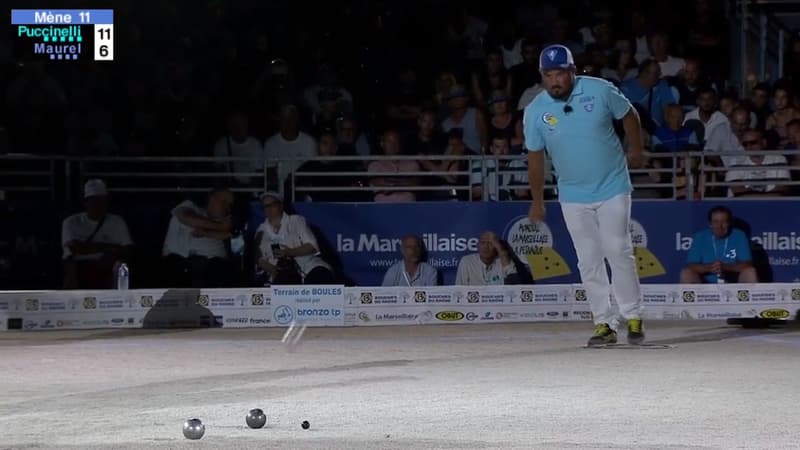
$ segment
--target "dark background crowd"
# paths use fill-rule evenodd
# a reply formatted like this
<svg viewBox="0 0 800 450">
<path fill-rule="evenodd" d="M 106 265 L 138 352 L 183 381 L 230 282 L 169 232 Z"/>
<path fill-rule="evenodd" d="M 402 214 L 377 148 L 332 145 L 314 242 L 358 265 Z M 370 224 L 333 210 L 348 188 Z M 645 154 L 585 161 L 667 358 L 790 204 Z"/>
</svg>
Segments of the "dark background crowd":
<svg viewBox="0 0 800 450">
<path fill-rule="evenodd" d="M 461 162 L 395 161 L 394 155 L 510 155 L 522 153 L 521 111 L 541 89 L 537 55 L 545 45 L 557 43 L 571 48 L 580 74 L 602 77 L 616 84 L 641 112 L 649 149 L 655 153 L 688 150 L 727 151 L 734 145 L 742 150 L 793 149 L 800 145 L 797 73 L 800 68 L 800 39 L 787 46 L 783 78 L 764 80 L 748 77 L 743 98 L 731 82 L 731 26 L 720 0 L 681 0 L 670 2 L 570 0 L 555 2 L 354 1 L 344 2 L 196 1 L 142 2 L 123 0 L 104 6 L 89 1 L 49 2 L 47 8 L 114 8 L 115 61 L 101 64 L 86 57 L 76 62 L 52 63 L 30 53 L 30 43 L 16 39 L 10 25 L 0 39 L 0 153 L 85 156 L 243 156 L 247 157 L 386 156 L 385 161 L 327 164 L 316 161 L 268 168 L 278 191 L 295 171 L 469 171 Z M 297 199 L 325 200 L 406 201 L 438 199 L 400 192 L 330 195 L 301 192 Z M 308 183 L 382 186 L 411 186 L 427 182 L 409 178 L 392 183 L 365 176 L 361 180 L 318 176 Z M 643 172 L 633 181 L 680 183 L 678 197 L 695 197 L 705 180 L 694 179 L 695 192 L 687 191 L 688 166 L 686 178 Z M 436 184 L 472 185 L 471 199 L 485 198 L 477 181 L 463 175 L 437 178 Z M 729 196 L 793 194 L 790 189 L 729 191 Z M 263 180 L 231 175 L 233 187 L 258 187 Z M 501 199 L 525 199 L 525 179 L 516 177 L 522 189 L 511 189 Z M 646 197 L 672 196 L 672 188 L 639 191 Z M 216 165 L 238 172 L 257 169 L 241 163 Z M 711 162 L 729 170 L 741 164 L 722 158 Z M 8 8 L 33 8 L 29 1 L 7 1 Z M 730 139 L 721 141 L 712 126 L 727 128 Z M 672 168 L 654 158 L 647 168 Z M 446 199 L 465 199 L 464 195 L 444 193 Z M 794 178 L 777 172 L 774 179 Z M 791 156 L 783 164 L 798 163 Z M 106 180 L 113 193 L 114 181 Z"/>
</svg>

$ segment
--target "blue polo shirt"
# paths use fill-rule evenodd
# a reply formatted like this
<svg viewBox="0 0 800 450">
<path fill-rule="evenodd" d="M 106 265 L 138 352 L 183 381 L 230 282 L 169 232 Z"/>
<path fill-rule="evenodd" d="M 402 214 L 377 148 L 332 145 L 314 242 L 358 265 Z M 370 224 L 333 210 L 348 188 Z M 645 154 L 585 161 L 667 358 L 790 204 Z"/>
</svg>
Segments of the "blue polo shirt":
<svg viewBox="0 0 800 450">
<path fill-rule="evenodd" d="M 752 257 L 750 247 L 750 243 L 746 235 L 740 229 L 732 229 L 729 235 L 724 238 L 715 237 L 710 229 L 706 229 L 695 234 L 689 252 L 687 259 L 687 264 L 709 264 L 718 260 L 725 264 L 729 264 L 745 262 L 752 262 Z M 707 282 L 712 283 L 717 283 L 717 274 L 707 274 L 704 277 Z"/>
<path fill-rule="evenodd" d="M 632 192 L 632 187 L 625 157 L 620 141 L 614 130 L 613 119 L 622 119 L 633 106 L 612 83 L 598 78 L 577 75 L 571 96 L 566 101 L 554 99 L 544 90 L 525 109 L 523 121 L 526 148 L 532 152 L 548 150 L 557 175 L 557 183 L 560 201 L 567 203 L 593 203 L 607 200 L 620 194 Z M 563 111 L 567 105 L 572 109 L 567 112 Z"/>
</svg>

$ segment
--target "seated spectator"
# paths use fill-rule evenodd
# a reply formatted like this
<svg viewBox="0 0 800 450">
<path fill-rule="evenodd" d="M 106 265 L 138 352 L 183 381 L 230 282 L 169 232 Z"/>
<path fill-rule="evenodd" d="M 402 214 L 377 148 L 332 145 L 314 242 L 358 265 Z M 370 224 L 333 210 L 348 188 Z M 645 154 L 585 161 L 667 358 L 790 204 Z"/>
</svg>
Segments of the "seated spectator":
<svg viewBox="0 0 800 450">
<path fill-rule="evenodd" d="M 388 130 L 384 134 L 380 144 L 386 159 L 375 160 L 369 163 L 366 172 L 390 172 L 395 173 L 420 172 L 420 166 L 417 161 L 405 159 L 392 159 L 392 157 L 400 156 L 402 152 L 399 134 L 393 130 Z M 370 178 L 370 186 L 381 187 L 396 187 L 419 186 L 419 182 L 417 176 L 398 176 L 381 175 Z M 374 202 L 416 202 L 416 194 L 412 191 L 387 190 L 375 192 Z"/>
<path fill-rule="evenodd" d="M 626 42 L 622 42 L 611 54 L 608 66 L 601 69 L 601 77 L 619 86 L 623 82 L 637 77 L 638 73 L 637 65 L 632 53 L 630 44 Z"/>
<path fill-rule="evenodd" d="M 665 123 L 655 129 L 652 138 L 652 144 L 654 152 L 675 152 L 694 151 L 699 150 L 699 142 L 695 130 L 688 126 L 684 125 L 684 115 L 683 110 L 680 105 L 674 103 L 669 105 L 665 109 Z"/>
<path fill-rule="evenodd" d="M 518 113 L 511 108 L 510 97 L 502 91 L 495 91 L 488 103 L 489 109 L 491 116 L 489 122 L 489 135 L 490 137 L 500 134 L 510 136 L 511 148 L 514 153 L 521 153 L 524 140 L 522 122 L 522 114 Z"/>
<path fill-rule="evenodd" d="M 337 139 L 339 146 L 339 150 L 337 154 L 345 156 L 353 156 L 357 155 L 364 156 L 370 156 L 372 152 L 369 141 L 365 133 L 359 130 L 358 122 L 350 115 L 342 115 L 337 119 L 336 124 Z"/>
<path fill-rule="evenodd" d="M 320 257 L 320 247 L 313 233 L 301 215 L 290 215 L 285 212 L 280 194 L 268 192 L 260 195 L 265 214 L 265 220 L 257 229 L 255 235 L 257 275 L 260 284 L 332 284 L 336 282 L 331 266 Z"/>
<path fill-rule="evenodd" d="M 422 108 L 422 101 L 423 97 L 418 86 L 417 79 L 417 72 L 411 67 L 405 67 L 397 72 L 397 77 L 395 81 L 387 87 L 386 97 L 384 101 L 385 111 L 388 127 L 400 130 L 402 132 L 406 132 L 413 128 Z"/>
<path fill-rule="evenodd" d="M 691 121 L 702 126 L 703 134 L 703 147 L 704 152 L 727 153 L 739 153 L 745 151 L 731 129 L 730 123 L 727 117 L 717 109 L 717 95 L 714 90 L 707 86 L 700 89 L 697 99 L 698 107 L 686 115 L 684 124 L 689 125 Z M 735 156 L 731 155 L 710 157 L 707 159 L 713 164 L 729 166 Z"/>
<path fill-rule="evenodd" d="M 313 114 L 311 118 L 311 124 L 315 134 L 319 134 L 323 130 L 335 128 L 337 120 L 343 113 L 340 106 L 342 97 L 341 91 L 333 89 L 324 89 L 319 92 L 319 111 Z"/>
<path fill-rule="evenodd" d="M 448 191 L 440 190 L 434 192 L 432 196 L 437 200 L 459 200 L 464 201 L 469 200 L 471 194 L 463 189 L 469 185 L 471 162 L 465 159 L 449 159 L 451 160 L 436 161 L 435 171 L 440 172 L 452 172 L 452 175 L 443 175 L 436 185 L 452 186 L 452 189 Z M 459 157 L 470 156 L 478 156 L 468 148 L 463 141 L 463 131 L 459 128 L 454 128 L 449 131 L 447 135 L 447 146 L 444 153 L 445 156 Z"/>
<path fill-rule="evenodd" d="M 268 163 L 268 167 L 277 168 L 275 186 L 283 186 L 288 177 L 292 173 L 308 158 L 315 156 L 317 144 L 313 138 L 299 129 L 299 112 L 296 106 L 292 105 L 283 106 L 281 114 L 280 131 L 266 141 L 264 148 L 266 158 L 271 159 Z M 281 160 L 276 163 L 276 159 Z"/>
<path fill-rule="evenodd" d="M 488 231 L 481 235 L 478 245 L 478 253 L 466 255 L 461 258 L 458 265 L 455 285 L 462 286 L 479 286 L 513 284 L 517 273 L 517 269 L 508 250 L 494 232 Z"/>
<path fill-rule="evenodd" d="M 510 147 L 510 139 L 508 135 L 501 133 L 494 136 L 491 142 L 491 154 L 499 158 L 483 160 L 486 166 L 485 177 L 487 185 L 483 185 L 484 175 L 481 164 L 477 163 L 473 165 L 470 181 L 473 200 L 480 201 L 484 194 L 484 188 L 488 189 L 487 198 L 492 201 L 505 200 L 525 200 L 530 199 L 530 193 L 526 161 L 519 159 L 510 160 L 506 158 L 511 154 Z"/>
<path fill-rule="evenodd" d="M 335 67 L 326 63 L 322 63 L 318 68 L 317 79 L 316 83 L 307 87 L 303 92 L 303 99 L 305 103 L 305 107 L 315 115 L 321 113 L 323 108 L 320 95 L 324 91 L 333 91 L 333 94 L 326 94 L 330 97 L 335 97 L 341 108 L 348 112 L 352 108 L 353 96 L 349 91 L 340 85 Z"/>
<path fill-rule="evenodd" d="M 663 110 L 666 105 L 676 101 L 672 92 L 666 81 L 662 79 L 659 64 L 654 60 L 650 59 L 640 64 L 637 77 L 623 82 L 620 86 L 620 91 L 636 106 L 642 117 L 642 125 L 650 134 L 658 126 L 663 124 Z"/>
<path fill-rule="evenodd" d="M 758 123 L 752 128 L 764 129 L 768 118 L 773 112 L 769 104 L 770 92 L 770 88 L 768 84 L 764 83 L 758 83 L 753 87 L 750 99 L 749 100 L 749 109 L 755 113 Z"/>
<path fill-rule="evenodd" d="M 650 38 L 650 45 L 652 52 L 652 56 L 659 64 L 662 77 L 672 77 L 677 75 L 684 70 L 686 63 L 685 59 L 674 57 L 669 54 L 669 38 L 667 34 L 663 32 L 656 32 Z"/>
<path fill-rule="evenodd" d="M 428 108 L 424 108 L 420 112 L 417 118 L 417 128 L 415 133 L 407 139 L 404 147 L 408 154 L 413 155 L 441 155 L 444 151 L 446 145 L 444 137 L 437 125 L 437 114 L 435 110 Z M 420 163 L 428 170 L 432 170 L 424 166 L 431 161 L 428 161 Z"/>
<path fill-rule="evenodd" d="M 738 157 L 734 159 L 726 174 L 725 182 L 775 182 L 776 184 L 743 185 L 731 186 L 728 193 L 728 197 L 770 197 L 783 195 L 789 190 L 789 186 L 776 183 L 783 181 L 790 181 L 791 177 L 787 168 L 788 162 L 785 156 L 777 154 L 760 154 Z M 766 141 L 761 130 L 751 129 L 744 133 L 743 145 L 747 151 L 765 151 Z"/>
<path fill-rule="evenodd" d="M 728 283 L 758 283 L 757 273 L 752 263 L 752 256 L 749 242 L 744 232 L 731 226 L 733 217 L 731 212 L 727 207 L 720 206 L 710 209 L 708 216 L 709 228 L 699 232 L 693 238 L 687 259 L 687 266 L 680 272 L 680 284 L 717 283 L 719 278 Z"/>
<path fill-rule="evenodd" d="M 234 181 L 241 186 L 254 186 L 263 184 L 264 149 L 259 140 L 249 134 L 248 116 L 242 111 L 236 110 L 231 113 L 228 119 L 228 134 L 217 141 L 213 149 L 213 156 L 219 158 L 249 158 L 250 160 L 219 162 L 217 166 L 233 174 Z M 255 173 L 258 175 L 245 175 L 248 173 Z"/>
<path fill-rule="evenodd" d="M 731 114 L 730 121 L 732 130 L 738 141 L 741 143 L 744 137 L 744 133 L 749 129 L 753 128 L 752 124 L 758 120 L 751 120 L 751 113 L 743 106 L 736 106 Z"/>
<path fill-rule="evenodd" d="M 521 95 L 517 104 L 517 111 L 524 111 L 526 107 L 530 104 L 537 95 L 544 91 L 544 87 L 540 83 L 536 83 L 536 84 L 524 90 L 524 91 Z"/>
<path fill-rule="evenodd" d="M 295 186 L 287 185 L 286 193 L 294 189 L 296 201 L 323 202 L 341 202 L 358 201 L 360 197 L 360 192 L 347 190 L 349 187 L 363 185 L 363 181 L 360 177 L 352 176 L 338 176 L 332 174 L 342 172 L 357 172 L 363 170 L 361 165 L 358 161 L 350 160 L 341 160 L 325 159 L 305 162 L 296 172 L 301 173 L 314 173 L 311 175 L 293 176 Z M 338 156 L 338 147 L 335 134 L 330 130 L 324 130 L 319 138 L 319 148 L 318 152 L 320 157 L 330 158 Z M 304 187 L 327 188 L 343 188 L 336 191 L 305 191 Z"/>
<path fill-rule="evenodd" d="M 64 277 L 64 289 L 110 289 L 114 287 L 115 273 L 119 263 L 126 261 L 130 253 L 132 242 L 127 225 L 123 218 L 117 215 L 108 213 L 108 193 L 105 183 L 97 178 L 86 182 L 84 188 L 84 212 L 75 214 L 65 219 L 62 224 L 62 238 Z"/>
<path fill-rule="evenodd" d="M 512 75 L 504 68 L 502 53 L 499 48 L 492 48 L 487 51 L 485 65 L 471 76 L 471 88 L 473 97 L 479 105 L 485 105 L 493 92 L 498 90 L 502 91 L 508 96 L 512 96 Z"/>
<path fill-rule="evenodd" d="M 787 136 L 788 142 L 784 148 L 788 150 L 800 150 L 800 119 L 794 119 L 786 124 Z M 800 155 L 796 155 L 789 159 L 797 160 Z"/>
<path fill-rule="evenodd" d="M 703 87 L 709 86 L 716 91 L 716 88 L 710 80 L 702 72 L 700 62 L 695 59 L 686 59 L 684 69 L 675 76 L 666 78 L 668 83 L 674 90 L 677 95 L 676 101 L 684 108 L 684 112 L 688 112 L 696 108 L 698 91 Z"/>
<path fill-rule="evenodd" d="M 541 83 L 541 76 L 538 65 L 539 45 L 533 40 L 527 39 L 523 41 L 521 46 L 522 62 L 511 67 L 510 72 L 512 79 L 512 98 L 515 103 L 519 102 L 524 92 L 530 88 Z"/>
<path fill-rule="evenodd" d="M 778 86 L 775 90 L 773 99 L 776 110 L 766 119 L 765 129 L 768 133 L 772 132 L 776 134 L 777 142 L 774 142 L 778 148 L 782 148 L 789 142 L 786 126 L 791 120 L 800 119 L 800 111 L 792 106 L 792 97 L 788 88 Z M 772 144 L 769 148 L 775 148 Z"/>
<path fill-rule="evenodd" d="M 415 235 L 409 235 L 402 238 L 402 244 L 401 251 L 403 259 L 389 268 L 385 274 L 382 285 L 386 287 L 391 286 L 403 287 L 420 286 L 436 286 L 439 284 L 438 279 L 438 272 L 433 266 L 422 260 L 424 252 L 423 243 L 419 237 Z"/>
<path fill-rule="evenodd" d="M 488 142 L 488 134 L 487 130 L 486 119 L 482 111 L 477 108 L 468 106 L 468 95 L 465 89 L 461 86 L 454 86 L 451 90 L 448 97 L 448 102 L 450 109 L 450 114 L 442 123 L 442 129 L 446 133 L 455 128 L 461 128 L 463 131 L 463 138 L 464 142 L 470 150 L 476 153 L 482 153 Z"/>
<path fill-rule="evenodd" d="M 233 268 L 226 242 L 231 238 L 233 227 L 231 213 L 234 200 L 232 192 L 226 189 L 215 189 L 209 194 L 206 207 L 202 208 L 190 200 L 184 201 L 173 209 L 162 251 L 167 267 L 166 273 L 171 287 L 212 288 L 229 287 L 234 279 Z"/>
</svg>

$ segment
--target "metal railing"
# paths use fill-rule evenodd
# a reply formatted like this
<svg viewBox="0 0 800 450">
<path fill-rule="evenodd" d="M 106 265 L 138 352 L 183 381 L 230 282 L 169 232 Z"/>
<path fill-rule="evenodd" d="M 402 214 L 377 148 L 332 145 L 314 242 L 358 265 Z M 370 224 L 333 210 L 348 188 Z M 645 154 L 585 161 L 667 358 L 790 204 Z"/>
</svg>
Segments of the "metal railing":
<svg viewBox="0 0 800 450">
<path fill-rule="evenodd" d="M 365 195 L 364 201 L 372 201 L 368 194 L 378 192 L 448 192 L 461 194 L 468 201 L 498 199 L 502 191 L 527 188 L 527 172 L 525 155 L 503 156 L 397 156 L 390 159 L 401 160 L 461 163 L 459 170 L 419 170 L 404 172 L 382 171 L 367 171 L 370 161 L 387 161 L 383 156 L 360 157 L 356 156 L 279 159 L 258 159 L 227 157 L 96 157 L 10 155 L 0 155 L 0 190 L 8 196 L 29 194 L 58 201 L 73 202 L 80 198 L 82 184 L 89 178 L 103 178 L 112 193 L 182 193 L 205 192 L 219 184 L 231 185 L 233 191 L 257 194 L 266 190 L 276 190 L 294 200 L 305 200 L 297 195 L 318 192 L 359 192 Z M 781 151 L 648 153 L 648 167 L 630 170 L 635 192 L 660 192 L 659 198 L 674 200 L 713 197 L 713 191 L 740 185 L 761 186 L 774 185 L 800 187 L 800 181 L 724 181 L 720 174 L 733 169 L 714 164 L 719 157 L 753 155 L 783 155 L 791 158 L 800 157 L 800 151 Z M 321 172 L 309 171 L 302 168 L 279 179 L 282 165 L 290 161 L 351 162 L 354 170 Z M 381 186 L 371 185 L 370 181 L 376 178 L 413 179 L 413 183 Z M 555 192 L 557 172 L 546 169 L 545 189 Z M 236 172 L 229 169 L 232 162 L 245 162 L 258 170 Z M 328 179 L 343 178 L 352 182 L 321 185 L 312 181 L 323 178 Z M 800 169 L 800 165 L 768 166 L 768 169 L 787 169 L 792 175 Z M 475 199 L 471 193 L 478 184 L 482 187 L 482 195 Z M 736 167 L 735 170 L 758 170 L 758 167 Z M 446 182 L 445 177 L 455 177 L 456 182 Z M 512 168 L 510 162 L 523 161 Z"/>
</svg>

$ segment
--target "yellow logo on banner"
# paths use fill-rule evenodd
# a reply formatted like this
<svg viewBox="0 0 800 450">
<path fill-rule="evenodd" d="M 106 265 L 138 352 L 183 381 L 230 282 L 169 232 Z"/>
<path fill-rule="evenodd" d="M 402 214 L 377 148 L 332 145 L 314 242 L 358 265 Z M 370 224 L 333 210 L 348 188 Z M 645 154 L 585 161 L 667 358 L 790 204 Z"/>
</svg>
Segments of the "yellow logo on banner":
<svg viewBox="0 0 800 450">
<path fill-rule="evenodd" d="M 773 319 L 785 319 L 790 316 L 790 312 L 784 309 L 769 309 L 761 312 L 760 315 L 762 318 Z"/>
<path fill-rule="evenodd" d="M 513 219 L 505 237 L 509 244 L 521 261 L 528 263 L 533 278 L 538 280 L 568 275 L 572 272 L 563 257 L 553 249 L 553 235 L 546 223 L 531 224 L 527 217 L 522 216 Z"/>
<path fill-rule="evenodd" d="M 639 222 L 632 220 L 629 228 L 632 242 L 634 247 L 634 254 L 637 266 L 637 272 L 640 278 L 644 278 L 658 276 L 666 274 L 666 270 L 657 258 L 647 247 L 647 235 L 644 229 Z"/>
</svg>

